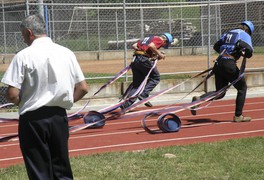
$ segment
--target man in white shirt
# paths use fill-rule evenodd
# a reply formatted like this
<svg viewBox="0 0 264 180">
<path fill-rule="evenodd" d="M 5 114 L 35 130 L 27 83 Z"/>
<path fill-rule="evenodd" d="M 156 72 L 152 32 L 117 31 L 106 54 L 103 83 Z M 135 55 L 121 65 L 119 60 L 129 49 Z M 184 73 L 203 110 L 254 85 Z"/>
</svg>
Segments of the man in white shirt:
<svg viewBox="0 0 264 180">
<path fill-rule="evenodd" d="M 76 101 L 80 100 L 88 91 L 88 87 L 81 69 L 73 52 L 66 48 L 52 42 L 50 38 L 46 36 L 44 18 L 40 15 L 30 15 L 23 20 L 20 26 L 23 38 L 28 47 L 17 53 L 10 64 L 2 80 L 4 84 L 8 85 L 6 96 L 9 101 L 19 106 L 19 136 L 20 146 L 26 167 L 29 179 L 73 179 L 69 158 L 68 149 L 68 141 L 69 135 L 66 109 L 70 109 Z"/>
</svg>

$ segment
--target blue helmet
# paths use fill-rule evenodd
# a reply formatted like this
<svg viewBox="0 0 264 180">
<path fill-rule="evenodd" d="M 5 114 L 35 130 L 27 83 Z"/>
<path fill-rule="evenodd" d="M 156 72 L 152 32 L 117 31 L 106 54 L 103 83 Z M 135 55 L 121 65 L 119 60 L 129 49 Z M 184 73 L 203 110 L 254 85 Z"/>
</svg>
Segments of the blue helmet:
<svg viewBox="0 0 264 180">
<path fill-rule="evenodd" d="M 171 34 L 169 33 L 163 33 L 162 35 L 166 37 L 168 41 L 167 46 L 163 47 L 167 49 L 171 44 L 173 42 L 173 38 Z"/>
<path fill-rule="evenodd" d="M 252 22 L 250 21 L 244 21 L 240 24 L 242 25 L 246 25 L 249 29 L 250 31 L 250 35 L 252 35 L 254 31 L 254 26 Z"/>
</svg>

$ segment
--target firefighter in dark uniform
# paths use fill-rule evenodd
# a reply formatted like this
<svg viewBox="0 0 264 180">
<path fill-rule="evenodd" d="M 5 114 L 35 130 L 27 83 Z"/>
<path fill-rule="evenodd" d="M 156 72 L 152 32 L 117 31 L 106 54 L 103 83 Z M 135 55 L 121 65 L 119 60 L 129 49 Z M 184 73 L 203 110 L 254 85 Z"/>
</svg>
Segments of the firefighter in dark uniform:
<svg viewBox="0 0 264 180">
<path fill-rule="evenodd" d="M 173 41 L 172 35 L 168 33 L 165 33 L 160 36 L 150 36 L 146 37 L 142 40 L 140 40 L 132 45 L 133 49 L 135 50 L 132 61 L 131 66 L 132 71 L 133 75 L 133 81 L 130 87 L 126 90 L 127 97 L 131 97 L 141 84 L 152 67 L 154 62 L 149 59 L 157 58 L 159 60 L 164 60 L 166 55 L 159 50 L 162 47 L 166 49 L 170 46 Z M 142 93 L 138 97 L 132 98 L 121 105 L 121 109 L 127 108 L 133 104 L 137 99 L 141 100 L 147 98 L 152 90 L 155 88 L 160 81 L 160 75 L 156 66 L 150 74 L 148 80 L 144 89 Z M 144 104 L 149 107 L 152 107 L 152 103 L 148 102 Z"/>
<path fill-rule="evenodd" d="M 254 31 L 254 24 L 250 21 L 243 21 L 237 29 L 234 29 L 223 35 L 214 45 L 214 50 L 220 54 L 222 53 L 219 58 L 214 65 L 213 70 L 215 77 L 215 83 L 216 91 L 221 89 L 239 77 L 240 71 L 236 64 L 237 60 L 242 56 L 247 58 L 251 58 L 253 53 L 253 48 L 252 43 L 251 36 Z M 247 85 L 244 76 L 240 80 L 233 85 L 237 90 L 236 104 L 235 113 L 233 119 L 234 122 L 242 122 L 251 121 L 251 117 L 246 117 L 242 115 L 242 113 L 245 101 L 247 89 Z M 212 92 L 209 92 L 201 96 L 194 96 L 193 101 L 199 100 L 199 99 L 207 96 Z M 196 115 L 196 111 L 197 105 L 196 107 L 192 107 L 191 112 L 194 115 Z M 225 93 L 220 94 L 222 95 L 216 97 L 214 100 L 223 98 L 225 95 Z"/>
</svg>

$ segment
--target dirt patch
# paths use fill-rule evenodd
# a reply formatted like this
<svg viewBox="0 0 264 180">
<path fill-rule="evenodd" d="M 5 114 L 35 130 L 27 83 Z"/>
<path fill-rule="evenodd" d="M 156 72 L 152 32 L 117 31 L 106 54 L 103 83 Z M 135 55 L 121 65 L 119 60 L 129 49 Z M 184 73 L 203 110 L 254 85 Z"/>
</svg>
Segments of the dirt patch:
<svg viewBox="0 0 264 180">
<path fill-rule="evenodd" d="M 161 74 L 162 73 L 186 72 L 191 71 L 200 71 L 204 70 L 208 68 L 208 59 L 206 55 L 196 55 L 194 56 L 182 56 L 166 57 L 166 59 L 158 62 L 158 68 Z M 119 59 L 117 60 L 105 60 L 97 61 L 99 60 L 89 61 L 79 61 L 81 67 L 84 73 L 109 73 L 113 74 L 117 73 L 125 67 L 123 59 Z M 247 61 L 247 68 L 264 68 L 264 55 L 260 55 L 258 54 L 256 55 L 255 55 Z M 0 67 L 0 71 L 2 72 L 6 70 L 9 64 L 1 64 Z M 216 59 L 216 55 L 212 56 L 211 55 L 210 66 L 210 67 L 213 66 L 213 60 Z M 130 63 L 131 59 L 128 58 L 127 66 Z M 242 57 L 238 62 L 238 66 L 240 66 L 240 61 L 241 63 Z"/>
<path fill-rule="evenodd" d="M 186 72 L 191 71 L 200 71 L 204 70 L 208 68 L 208 60 L 207 56 L 197 55 L 195 56 L 182 56 L 166 57 L 166 59 L 158 62 L 158 68 L 161 74 L 162 73 Z M 125 67 L 124 62 L 124 60 L 107 60 L 103 61 L 81 61 L 79 62 L 83 71 L 83 72 L 94 73 L 116 73 L 120 71 L 121 69 Z M 247 64 L 247 68 L 264 68 L 264 55 L 254 55 L 252 58 L 248 59 Z M 210 61 L 210 68 L 214 64 L 213 60 L 215 60 L 217 56 L 212 56 Z M 242 57 L 238 62 L 238 66 L 240 67 L 240 64 L 242 60 Z M 131 63 L 130 62 L 130 59 L 129 58 L 127 64 Z"/>
</svg>

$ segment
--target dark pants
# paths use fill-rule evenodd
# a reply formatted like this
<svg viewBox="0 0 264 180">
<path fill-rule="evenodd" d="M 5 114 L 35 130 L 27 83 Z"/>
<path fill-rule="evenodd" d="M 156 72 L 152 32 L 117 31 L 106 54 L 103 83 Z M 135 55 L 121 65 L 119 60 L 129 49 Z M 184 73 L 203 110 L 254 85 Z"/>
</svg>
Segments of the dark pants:
<svg viewBox="0 0 264 180">
<path fill-rule="evenodd" d="M 216 91 L 220 90 L 221 89 L 238 78 L 239 76 L 240 71 L 236 64 L 236 62 L 234 59 L 222 58 L 216 62 L 213 68 L 213 69 L 215 76 L 215 81 Z M 244 77 L 243 76 L 240 80 L 233 85 L 237 90 L 236 104 L 235 115 L 239 117 L 242 113 L 245 101 L 247 89 L 247 85 Z M 226 93 L 222 93 L 221 95 L 214 99 L 220 99 L 224 97 Z M 203 97 L 208 96 L 210 92 L 200 96 Z"/>
<path fill-rule="evenodd" d="M 133 74 L 133 78 L 132 87 L 131 87 L 129 92 L 128 93 L 128 97 L 130 97 L 134 94 L 149 72 L 153 65 L 153 62 L 152 62 L 146 57 L 142 55 L 136 55 L 136 56 L 133 63 L 131 65 L 132 72 Z M 145 87 L 143 91 L 140 95 L 143 98 L 147 98 L 152 90 L 155 88 L 160 81 L 160 75 L 158 70 L 157 67 L 155 67 L 150 74 Z M 128 101 L 127 101 L 123 104 L 123 108 L 125 108 L 133 104 L 137 99 L 138 98 L 133 98 Z"/>
<path fill-rule="evenodd" d="M 72 173 L 69 160 L 68 151 L 68 137 L 69 139 L 68 121 L 65 109 L 58 107 L 43 107 L 33 111 L 27 112 L 19 117 L 19 136 L 20 146 L 29 178 L 31 180 L 38 180 L 69 179 L 73 179 Z"/>
</svg>

